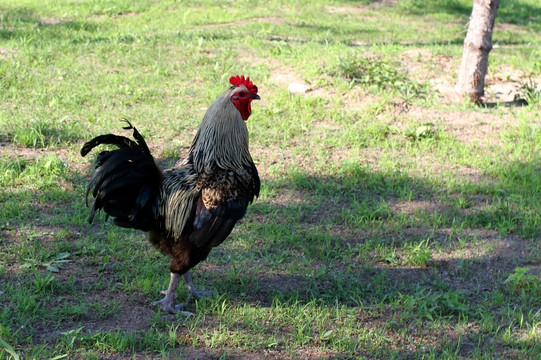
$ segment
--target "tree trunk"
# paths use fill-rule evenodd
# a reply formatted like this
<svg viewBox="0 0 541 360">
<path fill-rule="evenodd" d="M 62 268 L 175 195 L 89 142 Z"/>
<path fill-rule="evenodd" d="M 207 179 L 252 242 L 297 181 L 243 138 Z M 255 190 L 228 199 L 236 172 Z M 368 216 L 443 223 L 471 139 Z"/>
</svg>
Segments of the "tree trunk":
<svg viewBox="0 0 541 360">
<path fill-rule="evenodd" d="M 491 38 L 495 20 L 500 0 L 474 0 L 472 12 L 466 37 L 464 43 L 463 57 L 457 84 L 455 89 L 460 96 L 467 95 L 474 103 L 481 104 L 484 93 L 484 82 L 487 71 L 488 63 L 488 55 L 492 48 Z"/>
</svg>

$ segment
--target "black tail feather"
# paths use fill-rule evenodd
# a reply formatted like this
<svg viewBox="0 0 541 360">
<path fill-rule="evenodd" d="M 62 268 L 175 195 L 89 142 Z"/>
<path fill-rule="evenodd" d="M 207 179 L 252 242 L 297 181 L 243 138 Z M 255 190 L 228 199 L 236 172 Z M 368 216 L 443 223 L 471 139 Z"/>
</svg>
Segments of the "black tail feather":
<svg viewBox="0 0 541 360">
<path fill-rule="evenodd" d="M 89 141 L 84 144 L 81 150 L 81 156 L 85 157 L 91 150 L 101 144 L 116 145 L 119 149 L 130 148 L 136 148 L 140 150 L 147 155 L 151 156 L 150 151 L 143 137 L 138 131 L 128 120 L 124 120 L 129 124 L 122 129 L 129 130 L 133 129 L 133 136 L 136 141 L 130 139 L 125 137 L 112 134 L 100 135 Z M 108 153 L 109 152 L 104 152 L 101 154 Z"/>
<path fill-rule="evenodd" d="M 90 211 L 89 220 L 91 224 L 96 213 L 102 210 L 108 215 L 114 217 L 114 223 L 119 226 L 133 228 L 147 231 L 155 228 L 154 217 L 154 205 L 158 196 L 161 179 L 161 171 L 157 166 L 144 139 L 138 131 L 128 121 L 128 126 L 123 129 L 133 129 L 133 136 L 135 141 L 126 137 L 110 134 L 98 136 L 84 144 L 81 150 L 81 155 L 85 156 L 94 148 L 102 144 L 113 145 L 119 148 L 111 151 L 105 151 L 99 154 L 96 163 L 96 169 L 88 185 L 86 195 L 87 206 L 90 192 L 95 199 Z"/>
</svg>

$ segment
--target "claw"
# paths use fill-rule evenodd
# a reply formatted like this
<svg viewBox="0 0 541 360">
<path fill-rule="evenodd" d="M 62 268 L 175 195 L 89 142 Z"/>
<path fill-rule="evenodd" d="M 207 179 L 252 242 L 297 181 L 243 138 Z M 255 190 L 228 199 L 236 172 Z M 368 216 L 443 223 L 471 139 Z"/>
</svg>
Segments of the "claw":
<svg viewBox="0 0 541 360">
<path fill-rule="evenodd" d="M 163 299 L 152 303 L 153 306 L 160 306 L 162 311 L 174 314 L 193 315 L 191 312 L 181 310 L 187 305 L 192 298 L 202 299 L 208 296 L 214 295 L 214 291 L 196 291 L 190 273 L 188 272 L 183 275 L 189 292 L 186 302 L 178 305 L 174 305 L 174 301 L 177 296 L 175 292 L 179 278 L 179 274 L 171 273 L 171 278 L 169 286 L 167 290 L 160 291 L 161 294 L 166 295 Z"/>
<path fill-rule="evenodd" d="M 163 290 L 159 292 L 162 293 L 160 294 L 167 295 L 168 293 L 168 291 L 167 290 Z M 175 293 L 172 294 L 173 299 L 175 299 L 179 296 Z"/>
<path fill-rule="evenodd" d="M 175 292 L 178 281 L 179 276 L 177 274 L 171 273 L 171 278 L 169 286 L 167 290 L 162 291 L 160 292 L 166 296 L 161 300 L 152 303 L 155 306 L 160 306 L 163 311 L 171 313 L 177 313 L 177 309 L 174 305 L 174 300 L 176 296 Z"/>
<path fill-rule="evenodd" d="M 168 296 L 166 293 L 166 295 L 162 300 L 156 301 L 151 304 L 154 306 L 160 306 L 161 310 L 172 314 L 193 315 L 193 313 L 186 311 L 182 311 L 180 310 L 188 304 L 186 303 L 179 304 L 175 306 L 173 301 L 172 296 Z"/>
<path fill-rule="evenodd" d="M 204 299 L 205 297 L 214 295 L 216 293 L 213 291 L 195 291 L 191 293 L 191 296 L 195 298 L 201 300 L 199 299 Z"/>
<path fill-rule="evenodd" d="M 207 296 L 214 295 L 214 291 L 197 291 L 193 283 L 193 280 L 190 273 L 188 272 L 184 274 L 184 279 L 187 287 L 190 292 L 190 297 L 193 297 L 197 299 L 202 299 Z"/>
<path fill-rule="evenodd" d="M 175 306 L 175 313 L 178 314 L 189 316 L 194 315 L 192 312 L 186 311 L 181 311 L 181 309 L 185 307 L 188 304 L 186 303 L 182 303 Z"/>
<path fill-rule="evenodd" d="M 166 301 L 165 302 L 166 298 L 163 299 L 152 303 L 153 306 L 160 306 L 160 307 L 164 312 L 175 313 L 176 311 L 176 310 L 173 306 L 173 305 L 172 301 Z"/>
</svg>

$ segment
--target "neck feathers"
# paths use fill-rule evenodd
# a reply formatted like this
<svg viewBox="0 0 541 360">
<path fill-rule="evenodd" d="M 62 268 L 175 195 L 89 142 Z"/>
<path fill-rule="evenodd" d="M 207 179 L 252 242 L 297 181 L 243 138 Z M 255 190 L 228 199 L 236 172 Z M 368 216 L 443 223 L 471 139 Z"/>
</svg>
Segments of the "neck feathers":
<svg viewBox="0 0 541 360">
<path fill-rule="evenodd" d="M 230 99 L 232 91 L 230 88 L 220 96 L 208 109 L 202 121 L 201 126 L 194 139 L 190 149 L 190 156 L 192 156 L 194 165 L 194 170 L 200 173 L 213 171 L 217 168 L 227 170 L 240 170 L 253 163 L 249 151 L 249 140 L 248 131 L 246 124 L 241 115 Z"/>
</svg>

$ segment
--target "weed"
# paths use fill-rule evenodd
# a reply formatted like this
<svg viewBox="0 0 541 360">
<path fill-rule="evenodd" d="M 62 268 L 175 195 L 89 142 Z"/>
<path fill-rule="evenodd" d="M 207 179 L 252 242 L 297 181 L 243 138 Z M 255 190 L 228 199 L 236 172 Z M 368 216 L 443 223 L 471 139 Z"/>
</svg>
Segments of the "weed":
<svg viewBox="0 0 541 360">
<path fill-rule="evenodd" d="M 513 291 L 520 292 L 524 291 L 526 292 L 530 292 L 534 294 L 541 294 L 541 280 L 536 276 L 530 273 L 529 274 L 530 268 L 528 267 L 516 267 L 513 272 L 507 278 L 504 282 L 510 286 Z"/>
<path fill-rule="evenodd" d="M 19 128 L 15 131 L 14 139 L 15 143 L 19 144 L 26 147 L 45 147 L 45 137 L 43 133 L 42 124 L 38 122 L 36 122 L 29 127 Z"/>
<path fill-rule="evenodd" d="M 515 101 L 522 99 L 526 100 L 526 103 L 532 106 L 537 105 L 541 103 L 541 90 L 540 85 L 536 83 L 534 79 L 530 77 L 527 81 L 522 82 L 517 86 L 517 90 L 518 94 L 515 95 Z"/>
<path fill-rule="evenodd" d="M 421 96 L 425 91 L 425 85 L 411 80 L 402 72 L 398 70 L 387 60 L 356 57 L 346 58 L 341 57 L 338 63 L 336 73 L 350 81 L 350 86 L 359 85 L 369 88 L 375 88 L 378 90 L 390 90 L 397 91 L 406 102 L 410 102 L 413 98 Z"/>
<path fill-rule="evenodd" d="M 20 356 L 11 345 L 4 340 L 0 337 L 0 345 L 2 345 L 7 353 L 11 356 L 13 360 L 19 360 L 20 358 Z M 1 353 L 0 353 L 1 356 L 3 354 Z"/>
<path fill-rule="evenodd" d="M 400 295 L 399 299 L 399 303 L 403 305 L 419 316 L 424 317 L 430 320 L 435 320 L 439 318 L 460 314 L 463 316 L 469 311 L 469 307 L 465 302 L 465 298 L 462 294 L 453 291 L 441 292 L 433 292 L 425 290 L 421 290 L 416 295 Z"/>
<path fill-rule="evenodd" d="M 60 339 L 59 344 L 59 348 L 64 350 L 62 351 L 68 351 L 74 348 L 78 339 L 82 336 L 81 333 L 84 328 L 85 327 L 79 327 L 79 328 L 71 330 L 66 331 L 61 333 L 62 337 Z"/>
<path fill-rule="evenodd" d="M 35 291 L 39 294 L 44 295 L 53 291 L 54 291 L 57 286 L 57 282 L 56 277 L 49 273 L 46 273 L 43 275 L 38 272 L 39 271 L 34 270 L 35 278 L 33 282 L 34 283 Z"/>
<path fill-rule="evenodd" d="M 437 134 L 434 124 L 430 123 L 426 123 L 421 125 L 407 128 L 404 132 L 404 135 L 409 138 L 414 142 L 423 140 L 424 139 L 432 139 L 436 138 Z"/>
<path fill-rule="evenodd" d="M 53 272 L 59 272 L 63 264 L 71 262 L 72 261 L 67 258 L 71 256 L 71 254 L 66 252 L 55 255 L 51 258 L 46 259 L 47 255 L 43 255 L 40 250 L 39 246 L 36 247 L 37 250 L 34 258 L 25 258 L 25 264 L 21 265 L 21 269 L 33 268 L 37 266 L 45 267 L 46 270 Z"/>
<path fill-rule="evenodd" d="M 400 262 L 398 254 L 396 248 L 392 247 L 380 247 L 378 253 L 377 260 L 383 262 L 387 263 L 391 265 L 396 265 L 400 264 Z"/>
<path fill-rule="evenodd" d="M 0 185 L 14 185 L 32 187 L 46 187 L 58 183 L 59 178 L 66 172 L 65 164 L 53 154 L 40 157 L 33 161 L 22 159 L 9 160 L 11 159 L 0 159 L 0 172 L 3 176 L 0 179 Z"/>
<path fill-rule="evenodd" d="M 429 239 L 424 240 L 414 244 L 413 242 L 403 248 L 403 252 L 405 256 L 405 264 L 409 265 L 420 266 L 427 266 L 431 262 L 432 258 L 432 252 L 430 248 Z"/>
</svg>

